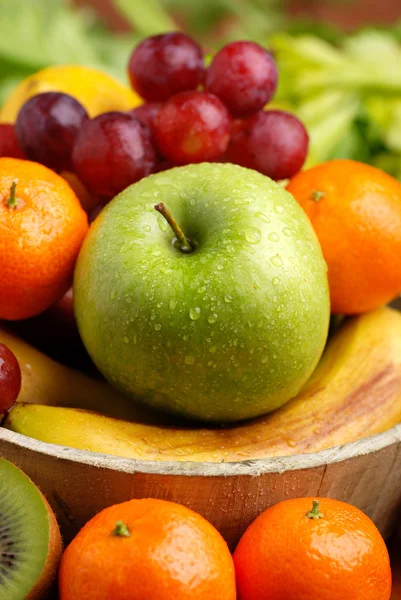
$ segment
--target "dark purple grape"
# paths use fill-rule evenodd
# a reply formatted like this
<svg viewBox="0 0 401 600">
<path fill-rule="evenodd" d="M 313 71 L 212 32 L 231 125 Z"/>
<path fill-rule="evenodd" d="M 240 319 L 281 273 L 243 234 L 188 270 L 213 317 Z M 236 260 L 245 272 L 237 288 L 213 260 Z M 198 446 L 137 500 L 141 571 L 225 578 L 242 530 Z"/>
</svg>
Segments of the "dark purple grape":
<svg viewBox="0 0 401 600">
<path fill-rule="evenodd" d="M 205 89 L 219 97 L 226 105 L 233 116 L 238 117 L 249 116 L 263 108 L 272 98 L 277 87 L 278 77 L 278 72 L 276 64 L 272 56 L 261 46 L 253 42 L 243 41 L 229 43 L 215 55 L 206 73 Z"/>
<path fill-rule="evenodd" d="M 182 91 L 196 89 L 203 80 L 204 68 L 203 52 L 200 46 L 188 36 L 182 33 L 174 32 L 150 37 L 142 41 L 134 50 L 130 58 L 128 68 L 128 74 L 133 87 L 141 97 L 148 101 L 165 101 L 170 97 Z"/>
<path fill-rule="evenodd" d="M 262 111 L 238 124 L 232 138 L 225 157 L 227 161 L 257 170 L 275 180 L 287 179 L 295 175 L 302 167 L 306 159 L 308 152 L 309 139 L 307 131 L 301 121 L 293 115 L 284 111 L 274 110 Z"/>
<path fill-rule="evenodd" d="M 74 141 L 83 124 L 88 120 L 88 116 L 83 106 L 74 98 L 70 95 L 58 92 L 47 92 L 32 97 L 20 108 L 15 125 L 16 136 L 19 144 L 29 159 L 40 163 L 59 172 L 63 170 L 71 170 L 71 152 Z"/>
<path fill-rule="evenodd" d="M 119 112 L 111 112 L 102 114 L 84 123 L 73 147 L 72 158 L 74 171 L 91 192 L 110 199 L 127 187 L 153 171 L 156 164 L 156 153 L 152 143 L 150 131 L 131 114 Z"/>
</svg>

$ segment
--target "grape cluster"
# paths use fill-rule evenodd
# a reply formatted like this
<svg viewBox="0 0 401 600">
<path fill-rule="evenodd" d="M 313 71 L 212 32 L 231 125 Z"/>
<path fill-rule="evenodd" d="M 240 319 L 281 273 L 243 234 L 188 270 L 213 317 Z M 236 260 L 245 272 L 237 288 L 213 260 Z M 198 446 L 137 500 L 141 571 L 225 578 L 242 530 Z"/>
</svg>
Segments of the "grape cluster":
<svg viewBox="0 0 401 600">
<path fill-rule="evenodd" d="M 144 104 L 128 112 L 108 112 L 91 119 L 78 101 L 64 93 L 46 92 L 32 98 L 20 109 L 15 126 L 15 137 L 26 156 L 60 172 L 66 170 L 75 172 L 91 193 L 108 200 L 126 187 L 151 173 L 175 166 L 206 161 L 231 162 L 256 170 L 276 180 L 290 178 L 302 168 L 308 151 L 308 136 L 304 126 L 295 116 L 280 110 L 264 110 L 275 94 L 278 81 L 278 72 L 273 56 L 258 44 L 247 41 L 232 42 L 221 49 L 206 68 L 202 48 L 186 34 L 175 32 L 146 38 L 134 49 L 128 63 L 128 74 L 132 87 L 145 100 Z M 11 130 L 9 144 L 13 143 Z"/>
</svg>

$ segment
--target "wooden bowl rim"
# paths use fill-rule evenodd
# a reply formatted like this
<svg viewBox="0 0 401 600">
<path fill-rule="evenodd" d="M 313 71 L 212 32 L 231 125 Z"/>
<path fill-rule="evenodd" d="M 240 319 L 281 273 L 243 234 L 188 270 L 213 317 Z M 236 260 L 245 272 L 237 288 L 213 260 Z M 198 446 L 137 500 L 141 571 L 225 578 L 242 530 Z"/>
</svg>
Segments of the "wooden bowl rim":
<svg viewBox="0 0 401 600">
<path fill-rule="evenodd" d="M 401 442 L 401 423 L 384 432 L 377 434 L 340 446 L 333 447 L 313 454 L 306 454 L 260 459 L 253 459 L 236 462 L 219 462 L 169 461 L 151 461 L 127 458 L 66 447 L 59 445 L 42 442 L 21 434 L 16 433 L 0 427 L 0 439 L 26 450 L 37 452 L 58 459 L 62 459 L 95 467 L 132 474 L 137 473 L 156 475 L 221 477 L 226 476 L 258 476 L 269 473 L 283 473 L 287 471 L 311 469 L 355 458 L 383 450 L 393 444 Z"/>
</svg>

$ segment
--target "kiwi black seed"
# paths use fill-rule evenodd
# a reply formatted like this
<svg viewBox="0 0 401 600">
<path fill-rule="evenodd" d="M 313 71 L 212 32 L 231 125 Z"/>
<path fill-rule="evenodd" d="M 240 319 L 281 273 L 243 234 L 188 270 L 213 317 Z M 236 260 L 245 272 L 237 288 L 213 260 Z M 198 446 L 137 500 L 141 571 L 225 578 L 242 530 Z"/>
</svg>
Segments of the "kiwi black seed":
<svg viewBox="0 0 401 600">
<path fill-rule="evenodd" d="M 0 600 L 22 600 L 28 597 L 33 599 L 41 597 L 49 586 L 55 574 L 56 567 L 61 554 L 61 541 L 57 523 L 49 505 L 39 490 L 34 484 L 23 472 L 10 462 L 0 458 Z"/>
</svg>

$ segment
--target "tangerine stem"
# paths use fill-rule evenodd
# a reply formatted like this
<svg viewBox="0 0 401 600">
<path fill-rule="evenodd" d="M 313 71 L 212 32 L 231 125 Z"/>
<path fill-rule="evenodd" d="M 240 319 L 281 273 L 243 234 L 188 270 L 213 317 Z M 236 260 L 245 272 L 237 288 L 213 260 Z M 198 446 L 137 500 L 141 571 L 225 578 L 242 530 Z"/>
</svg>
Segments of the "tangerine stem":
<svg viewBox="0 0 401 600">
<path fill-rule="evenodd" d="M 10 208 L 15 209 L 17 208 L 20 202 L 16 195 L 16 189 L 18 182 L 18 180 L 14 180 L 11 186 L 10 191 L 10 196 L 7 197 L 5 201 L 6 205 Z"/>
<path fill-rule="evenodd" d="M 172 229 L 180 245 L 180 250 L 183 252 L 188 253 L 192 252 L 194 248 L 191 243 L 186 237 L 184 233 L 172 215 L 167 207 L 162 203 L 160 203 L 154 207 L 165 219 Z"/>
<path fill-rule="evenodd" d="M 326 193 L 319 190 L 313 190 L 311 195 L 312 199 L 314 202 L 318 202 L 322 200 L 325 197 Z"/>
<path fill-rule="evenodd" d="M 306 513 L 306 517 L 310 519 L 314 519 L 316 520 L 324 517 L 324 513 L 323 515 L 319 510 L 319 501 L 313 499 L 313 503 L 312 510 Z"/>
<path fill-rule="evenodd" d="M 120 537 L 130 537 L 130 534 L 129 530 L 127 526 L 123 521 L 120 520 L 116 522 L 116 526 L 112 533 L 112 535 Z"/>
</svg>

